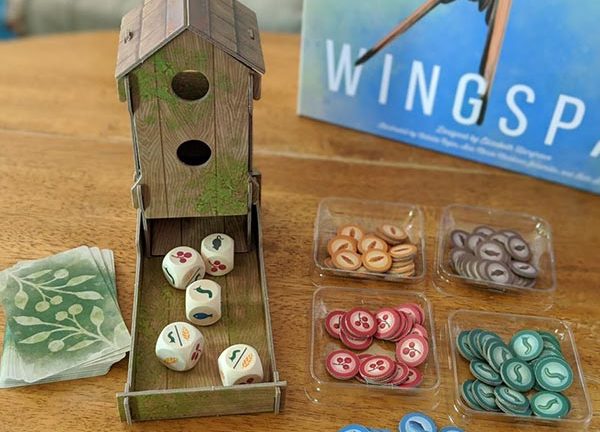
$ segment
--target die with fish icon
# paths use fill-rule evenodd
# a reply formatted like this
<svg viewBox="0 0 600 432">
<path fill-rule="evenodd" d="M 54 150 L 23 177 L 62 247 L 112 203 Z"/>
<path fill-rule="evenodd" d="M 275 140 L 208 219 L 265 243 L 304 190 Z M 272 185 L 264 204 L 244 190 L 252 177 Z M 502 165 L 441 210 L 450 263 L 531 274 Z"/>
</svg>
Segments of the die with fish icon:
<svg viewBox="0 0 600 432">
<path fill-rule="evenodd" d="M 221 317 L 221 297 L 221 285 L 211 280 L 203 279 L 192 283 L 187 287 L 185 300 L 186 310 L 186 317 L 191 323 L 202 326 L 209 326 L 217 322 Z"/>
<path fill-rule="evenodd" d="M 161 332 L 157 340 L 155 348 L 155 353 L 161 363 L 171 370 L 178 371 L 186 371 L 193 368 L 197 363 L 204 349 L 205 341 L 203 334 L 191 324 L 183 322 L 174 322 L 167 325 Z"/>
<path fill-rule="evenodd" d="M 262 364 L 260 358 L 256 349 L 249 345 L 245 344 L 237 344 L 229 347 L 222 352 L 218 359 L 218 366 L 223 386 L 228 386 L 259 383 L 263 381 L 264 375 Z"/>
<path fill-rule="evenodd" d="M 234 264 L 234 240 L 228 235 L 220 233 L 215 233 L 204 238 L 201 244 L 201 254 L 205 261 L 206 267 L 206 273 L 213 276 L 224 276 L 233 270 Z"/>
</svg>

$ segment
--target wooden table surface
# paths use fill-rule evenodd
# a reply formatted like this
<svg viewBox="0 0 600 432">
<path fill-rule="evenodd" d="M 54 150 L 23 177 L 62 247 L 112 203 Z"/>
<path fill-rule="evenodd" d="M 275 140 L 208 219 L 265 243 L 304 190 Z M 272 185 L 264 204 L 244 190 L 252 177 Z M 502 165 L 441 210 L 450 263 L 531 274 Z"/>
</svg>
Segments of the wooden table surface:
<svg viewBox="0 0 600 432">
<path fill-rule="evenodd" d="M 299 36 L 265 34 L 263 41 L 268 71 L 264 80 L 263 99 L 255 105 L 255 165 L 263 173 L 263 198 L 265 257 L 269 286 L 276 356 L 281 377 L 288 381 L 287 403 L 280 417 L 269 414 L 137 423 L 130 429 L 144 431 L 230 430 L 333 431 L 350 422 L 394 430 L 400 417 L 411 409 L 426 409 L 441 425 L 449 422 L 452 380 L 442 360 L 442 388 L 436 401 L 417 401 L 412 398 L 392 397 L 378 403 L 366 394 L 346 406 L 332 400 L 316 405 L 305 396 L 309 328 L 308 313 L 313 290 L 311 253 L 314 217 L 318 203 L 324 197 L 337 196 L 419 203 L 426 214 L 428 271 L 431 275 L 435 231 L 441 207 L 455 202 L 529 213 L 546 218 L 554 228 L 559 287 L 552 308 L 546 311 L 537 302 L 476 293 L 468 298 L 445 296 L 434 289 L 429 276 L 422 287 L 434 306 L 436 326 L 442 328 L 451 310 L 465 308 L 527 313 L 562 318 L 572 323 L 593 405 L 600 407 L 600 305 L 598 298 L 600 275 L 600 197 L 531 178 L 298 117 L 295 112 L 298 76 Z M 119 299 L 126 321 L 130 325 L 133 294 L 135 251 L 135 213 L 130 202 L 133 165 L 129 121 L 126 106 L 118 102 L 113 75 L 117 43 L 116 31 L 21 40 L 0 45 L 0 246 L 0 269 L 23 259 L 35 259 L 86 243 L 115 250 Z M 128 366 L 124 359 L 104 377 L 0 391 L 0 431 L 115 431 L 128 429 L 118 418 L 115 393 L 123 390 Z M 509 425 L 472 422 L 466 429 L 472 431 L 516 430 Z M 589 430 L 600 430 L 600 415 L 595 415 Z"/>
</svg>

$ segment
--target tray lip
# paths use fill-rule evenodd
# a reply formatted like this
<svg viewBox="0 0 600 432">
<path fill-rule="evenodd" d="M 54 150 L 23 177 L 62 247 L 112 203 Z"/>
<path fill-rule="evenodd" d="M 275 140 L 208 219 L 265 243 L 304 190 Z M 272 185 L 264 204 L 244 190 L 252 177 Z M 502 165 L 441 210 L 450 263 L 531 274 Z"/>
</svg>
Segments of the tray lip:
<svg viewBox="0 0 600 432">
<path fill-rule="evenodd" d="M 131 390 L 133 386 L 133 377 L 137 320 L 137 313 L 139 306 L 139 282 L 138 273 L 143 266 L 143 258 L 142 243 L 144 239 L 142 235 L 144 213 L 138 208 L 137 213 L 136 236 L 136 272 L 134 284 L 134 300 L 132 308 L 131 329 L 132 340 L 128 364 L 128 371 L 124 391 L 116 394 L 118 399 L 141 395 L 164 394 L 195 392 L 238 390 L 238 387 L 246 389 L 253 389 L 272 386 L 284 390 L 287 386 L 287 382 L 280 380 L 278 371 L 276 366 L 271 317 L 270 313 L 268 289 L 263 251 L 262 230 L 260 208 L 260 203 L 254 203 L 250 215 L 254 215 L 256 219 L 257 238 L 256 245 L 257 250 L 253 253 L 258 253 L 259 273 L 261 280 L 261 288 L 263 296 L 263 305 L 265 316 L 265 330 L 267 336 L 273 381 L 234 387 L 218 386 L 187 388 L 169 389 Z M 276 407 L 276 412 L 280 408 Z"/>
<path fill-rule="evenodd" d="M 375 200 L 367 200 L 334 196 L 330 196 L 324 198 L 319 202 L 313 228 L 313 243 L 312 252 L 314 265 L 318 272 L 328 275 L 352 279 L 360 279 L 364 278 L 372 280 L 411 285 L 412 284 L 417 284 L 424 281 L 427 275 L 426 250 L 426 228 L 423 207 L 418 204 L 397 201 Z M 318 242 L 320 234 L 319 222 L 323 207 L 335 202 L 344 203 L 367 203 L 380 206 L 389 206 L 409 208 L 417 212 L 416 216 L 422 226 L 419 240 L 420 252 L 419 254 L 422 265 L 421 273 L 414 276 L 396 276 L 385 273 L 365 272 L 361 276 L 357 276 L 355 271 L 328 268 L 322 265 L 317 258 L 318 254 Z"/>
<path fill-rule="evenodd" d="M 577 367 L 577 375 L 581 383 L 587 411 L 587 415 L 581 419 L 571 419 L 567 418 L 557 419 L 543 419 L 535 416 L 527 417 L 518 417 L 518 421 L 523 421 L 527 424 L 534 425 L 549 425 L 556 426 L 560 424 L 571 426 L 577 426 L 586 427 L 590 424 L 594 414 L 593 408 L 580 357 L 572 327 L 571 322 L 559 318 L 534 315 L 507 313 L 509 312 L 495 312 L 479 310 L 471 310 L 462 308 L 450 312 L 448 316 L 447 323 L 448 343 L 451 375 L 453 380 L 453 385 L 454 403 L 458 402 L 458 407 L 468 417 L 472 419 L 476 418 L 480 415 L 488 420 L 496 422 L 499 414 L 495 412 L 480 411 L 476 411 L 467 406 L 463 401 L 459 393 L 457 358 L 457 350 L 455 346 L 455 342 L 451 332 L 452 324 L 458 315 L 467 313 L 468 314 L 483 315 L 493 317 L 514 317 L 522 319 L 533 319 L 551 322 L 564 327 L 569 336 L 570 343 L 574 356 Z"/>
<path fill-rule="evenodd" d="M 439 347 L 436 338 L 434 310 L 431 302 L 424 292 L 406 290 L 398 291 L 392 291 L 384 289 L 359 287 L 361 288 L 326 284 L 328 285 L 321 285 L 315 284 L 316 289 L 314 291 L 311 300 L 311 306 L 310 315 L 311 323 L 309 341 L 310 345 L 308 357 L 308 375 L 318 384 L 326 383 L 314 373 L 314 344 L 316 328 L 315 317 L 315 303 L 320 293 L 323 292 L 333 291 L 352 292 L 358 294 L 363 294 L 388 296 L 396 294 L 420 299 L 426 306 L 431 333 L 431 346 L 430 350 L 433 354 L 433 360 L 436 379 L 432 386 L 425 388 L 418 387 L 405 389 L 399 388 L 391 388 L 384 386 L 372 386 L 361 384 L 357 384 L 340 381 L 338 382 L 326 382 L 333 387 L 338 387 L 341 391 L 345 388 L 360 388 L 366 391 L 373 391 L 377 393 L 387 393 L 392 395 L 405 396 L 419 395 L 438 391 L 442 382 Z"/>
</svg>

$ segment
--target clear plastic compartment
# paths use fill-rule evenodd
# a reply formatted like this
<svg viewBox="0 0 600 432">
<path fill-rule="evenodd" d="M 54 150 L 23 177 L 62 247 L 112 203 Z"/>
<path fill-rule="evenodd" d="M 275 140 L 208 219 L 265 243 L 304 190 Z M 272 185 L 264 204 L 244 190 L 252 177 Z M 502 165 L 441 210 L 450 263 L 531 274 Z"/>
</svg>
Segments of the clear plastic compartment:
<svg viewBox="0 0 600 432">
<path fill-rule="evenodd" d="M 473 292 L 473 288 L 481 288 L 488 291 L 516 293 L 534 293 L 548 295 L 552 295 L 556 288 L 555 262 L 553 249 L 551 228 L 547 221 L 539 217 L 530 215 L 499 210 L 459 205 L 452 205 L 444 208 L 438 227 L 437 242 L 433 276 L 434 284 L 438 290 L 446 294 L 460 295 L 467 297 Z M 469 278 L 455 274 L 450 265 L 450 233 L 456 229 L 462 229 L 469 232 L 481 225 L 486 225 L 496 229 L 509 229 L 517 232 L 529 243 L 532 255 L 531 262 L 538 270 L 535 286 L 530 288 L 511 284 L 502 284 Z"/>
<path fill-rule="evenodd" d="M 309 398 L 315 402 L 342 403 L 346 400 L 350 404 L 355 403 L 358 396 L 362 403 L 372 402 L 378 407 L 380 400 L 389 400 L 390 395 L 414 396 L 417 404 L 426 400 L 429 408 L 436 403 L 440 385 L 440 368 L 432 307 L 425 295 L 416 292 L 323 286 L 314 291 L 311 313 L 311 326 L 307 380 L 305 389 Z M 391 307 L 406 303 L 416 303 L 422 307 L 426 315 L 424 326 L 429 334 L 429 354 L 427 360 L 417 368 L 425 375 L 420 386 L 413 388 L 404 388 L 363 384 L 355 380 L 341 381 L 330 376 L 325 367 L 326 356 L 332 351 L 344 347 L 342 343 L 329 335 L 324 326 L 324 319 L 331 310 L 349 310 L 354 307 L 362 306 L 374 311 L 386 306 Z M 376 341 L 364 352 L 382 354 L 395 358 L 395 346 L 393 342 Z"/>
<path fill-rule="evenodd" d="M 423 213 L 420 207 L 416 205 L 391 202 L 338 198 L 326 198 L 320 202 L 315 222 L 314 235 L 314 263 L 319 277 L 334 276 L 349 278 L 380 280 L 396 282 L 418 282 L 424 279 L 426 270 L 425 257 L 424 220 Z M 375 232 L 376 228 L 383 224 L 392 224 L 402 227 L 408 235 L 409 242 L 417 246 L 417 253 L 414 261 L 415 265 L 415 274 L 411 276 L 401 276 L 390 273 L 362 272 L 343 270 L 328 266 L 325 261 L 329 254 L 327 250 L 328 241 L 336 235 L 338 227 L 352 223 L 362 225 L 368 232 Z"/>
<path fill-rule="evenodd" d="M 558 428 L 562 430 L 582 430 L 589 424 L 592 418 L 592 408 L 573 334 L 569 324 L 559 319 L 504 313 L 485 312 L 464 310 L 451 312 L 448 319 L 446 336 L 450 338 L 446 345 L 449 351 L 451 373 L 453 374 L 453 409 L 460 417 L 452 420 L 459 423 L 475 420 L 499 421 L 522 425 L 518 430 L 529 428 L 537 430 L 543 426 Z M 457 352 L 456 339 L 461 332 L 474 329 L 481 329 L 497 333 L 506 343 L 518 331 L 528 329 L 546 331 L 556 336 L 560 343 L 564 357 L 571 367 L 574 374 L 574 380 L 572 386 L 562 393 L 570 400 L 572 407 L 567 417 L 562 419 L 545 419 L 535 416 L 523 417 L 512 416 L 498 412 L 484 412 L 471 409 L 462 399 L 460 395 L 460 387 L 465 380 L 474 379 L 469 369 L 469 363 Z"/>
</svg>

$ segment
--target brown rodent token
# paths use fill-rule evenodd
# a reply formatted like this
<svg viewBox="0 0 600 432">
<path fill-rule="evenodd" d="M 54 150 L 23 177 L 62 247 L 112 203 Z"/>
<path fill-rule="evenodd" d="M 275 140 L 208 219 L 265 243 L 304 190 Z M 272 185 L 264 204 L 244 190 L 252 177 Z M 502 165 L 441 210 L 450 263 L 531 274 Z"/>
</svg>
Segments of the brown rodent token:
<svg viewBox="0 0 600 432">
<path fill-rule="evenodd" d="M 348 250 L 341 250 L 332 256 L 332 260 L 335 267 L 342 270 L 348 270 L 353 271 L 358 269 L 362 266 L 361 256 L 355 252 Z"/>
<path fill-rule="evenodd" d="M 374 249 L 383 251 L 387 252 L 388 248 L 386 241 L 377 236 L 373 234 L 366 234 L 358 243 L 358 249 L 362 254 L 369 250 Z"/>
<path fill-rule="evenodd" d="M 349 236 L 354 238 L 357 242 L 361 240 L 364 235 L 364 229 L 358 225 L 354 224 L 347 224 L 338 228 L 337 233 L 338 236 Z"/>
<path fill-rule="evenodd" d="M 390 248 L 389 252 L 392 257 L 394 261 L 398 261 L 407 260 L 412 258 L 416 255 L 417 251 L 417 246 L 410 244 L 400 244 L 402 245 L 397 245 Z"/>
<path fill-rule="evenodd" d="M 382 250 L 375 249 L 371 249 L 366 251 L 362 257 L 362 263 L 369 271 L 381 273 L 387 272 L 390 268 L 392 264 L 392 260 L 390 255 L 386 252 Z"/>
<path fill-rule="evenodd" d="M 382 224 L 377 228 L 377 232 L 387 239 L 388 239 L 393 243 L 398 244 L 404 242 L 408 237 L 406 233 L 402 228 L 395 225 L 389 224 Z"/>
<path fill-rule="evenodd" d="M 337 252 L 341 250 L 350 250 L 356 253 L 357 247 L 357 243 L 354 238 L 349 236 L 340 235 L 333 238 L 328 242 L 327 247 L 328 253 L 332 256 Z"/>
</svg>

